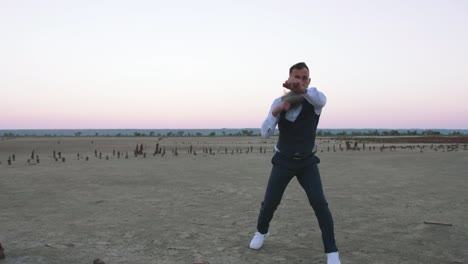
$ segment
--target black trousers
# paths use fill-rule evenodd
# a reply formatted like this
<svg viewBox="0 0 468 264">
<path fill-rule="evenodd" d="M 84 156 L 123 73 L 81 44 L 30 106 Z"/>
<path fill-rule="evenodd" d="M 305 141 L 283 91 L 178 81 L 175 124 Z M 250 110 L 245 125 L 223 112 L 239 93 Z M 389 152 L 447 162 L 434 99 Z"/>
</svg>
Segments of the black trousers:
<svg viewBox="0 0 468 264">
<path fill-rule="evenodd" d="M 325 253 L 335 252 L 338 251 L 335 240 L 334 233 L 334 228 L 332 216 L 325 198 L 318 168 L 319 159 L 315 155 L 302 160 L 294 160 L 276 153 L 272 159 L 273 166 L 268 183 L 264 199 L 261 207 L 257 225 L 257 231 L 263 234 L 268 232 L 270 222 L 276 209 L 280 203 L 284 192 L 291 179 L 296 176 L 300 184 L 305 191 L 307 195 L 309 202 L 313 209 L 317 218 L 322 233 L 322 237 Z"/>
</svg>

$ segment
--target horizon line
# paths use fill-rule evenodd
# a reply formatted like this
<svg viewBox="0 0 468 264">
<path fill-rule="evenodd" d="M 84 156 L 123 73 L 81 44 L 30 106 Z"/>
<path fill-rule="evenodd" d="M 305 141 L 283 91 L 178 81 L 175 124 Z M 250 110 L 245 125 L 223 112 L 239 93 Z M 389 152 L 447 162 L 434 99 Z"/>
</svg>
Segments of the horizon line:
<svg viewBox="0 0 468 264">
<path fill-rule="evenodd" d="M 17 131 L 22 130 L 217 130 L 240 129 L 260 129 L 262 128 L 244 127 L 240 127 L 236 128 L 0 128 L 0 131 L 9 130 L 13 130 Z M 317 130 L 376 130 L 468 130 L 468 128 L 317 128 Z"/>
</svg>

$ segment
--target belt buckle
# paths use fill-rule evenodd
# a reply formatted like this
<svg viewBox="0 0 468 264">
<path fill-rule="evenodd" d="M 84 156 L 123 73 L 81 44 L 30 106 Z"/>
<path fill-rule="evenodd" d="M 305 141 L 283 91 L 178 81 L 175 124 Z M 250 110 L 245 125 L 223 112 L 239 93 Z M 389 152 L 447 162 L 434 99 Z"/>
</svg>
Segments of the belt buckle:
<svg viewBox="0 0 468 264">
<path fill-rule="evenodd" d="M 293 160 L 302 160 L 304 159 L 304 155 L 302 155 L 299 153 L 294 153 L 291 158 Z"/>
</svg>

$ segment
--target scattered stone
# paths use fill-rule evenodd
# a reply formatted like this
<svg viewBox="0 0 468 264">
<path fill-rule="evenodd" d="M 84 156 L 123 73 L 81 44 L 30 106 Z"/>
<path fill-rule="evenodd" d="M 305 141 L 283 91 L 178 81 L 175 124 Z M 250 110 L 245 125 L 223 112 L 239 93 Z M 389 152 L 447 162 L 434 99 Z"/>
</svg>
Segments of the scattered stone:
<svg viewBox="0 0 468 264">
<path fill-rule="evenodd" d="M 100 259 L 98 258 L 94 260 L 93 263 L 94 264 L 106 264 Z"/>
<path fill-rule="evenodd" d="M 71 243 L 67 244 L 58 244 L 46 243 L 44 244 L 47 248 L 48 247 L 56 249 L 65 249 L 70 248 L 75 246 L 75 245 Z"/>
<path fill-rule="evenodd" d="M 204 259 L 206 258 L 201 255 L 197 254 L 194 256 L 194 260 L 193 264 L 211 264 L 206 260 Z"/>
<path fill-rule="evenodd" d="M 439 222 L 431 221 L 424 221 L 424 224 L 440 225 L 447 226 L 452 226 L 452 224 L 450 223 Z"/>
<path fill-rule="evenodd" d="M 0 245 L 0 259 L 4 259 L 5 258 L 4 249 L 2 246 L 1 242 Z"/>
</svg>

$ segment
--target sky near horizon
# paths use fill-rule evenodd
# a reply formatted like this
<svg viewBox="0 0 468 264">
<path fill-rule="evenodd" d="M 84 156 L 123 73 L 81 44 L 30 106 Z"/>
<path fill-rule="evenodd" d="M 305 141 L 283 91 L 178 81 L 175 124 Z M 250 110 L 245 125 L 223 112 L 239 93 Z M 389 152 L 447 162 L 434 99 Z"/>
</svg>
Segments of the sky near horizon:
<svg viewBox="0 0 468 264">
<path fill-rule="evenodd" d="M 0 129 L 135 128 L 258 128 L 266 116 L 273 100 L 283 94 L 282 84 L 288 77 L 288 67 L 299 61 L 307 62 L 310 70 L 311 85 L 324 92 L 328 100 L 321 117 L 319 128 L 423 128 L 468 129 L 468 0 L 411 0 L 343 1 L 290 0 L 286 1 L 248 0 L 229 1 L 217 0 L 180 1 L 56 0 L 0 0 Z"/>
</svg>

